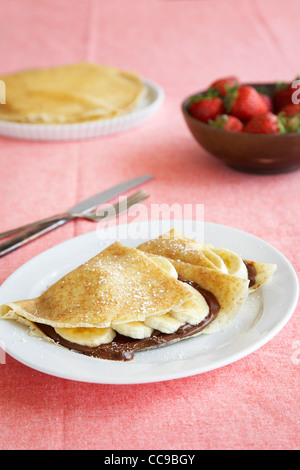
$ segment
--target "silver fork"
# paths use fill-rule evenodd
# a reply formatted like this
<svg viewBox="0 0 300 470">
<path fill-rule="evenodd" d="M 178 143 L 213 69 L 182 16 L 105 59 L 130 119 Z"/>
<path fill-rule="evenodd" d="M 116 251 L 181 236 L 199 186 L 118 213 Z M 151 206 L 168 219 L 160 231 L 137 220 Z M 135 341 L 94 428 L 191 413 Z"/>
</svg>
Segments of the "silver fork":
<svg viewBox="0 0 300 470">
<path fill-rule="evenodd" d="M 51 218 L 46 219 L 48 222 L 43 221 L 42 223 L 32 224 L 35 226 L 23 231 L 5 241 L 0 244 L 0 258 L 42 235 L 62 225 L 70 220 L 78 217 L 90 220 L 96 222 L 105 219 L 109 219 L 122 213 L 127 211 L 131 206 L 140 202 L 149 197 L 149 195 L 139 190 L 138 192 L 126 198 L 121 200 L 117 203 L 109 206 L 100 214 L 94 213 L 96 214 L 81 214 L 67 212 Z"/>
<path fill-rule="evenodd" d="M 99 221 L 107 217 L 111 214 L 112 216 L 120 214 L 133 205 L 143 201 L 150 196 L 142 191 L 138 191 L 127 197 L 121 200 L 117 203 L 113 205 L 109 205 L 107 209 L 105 209 L 104 213 L 99 214 L 97 210 L 93 212 L 85 214 L 79 213 L 67 212 L 48 217 L 37 222 L 30 223 L 23 226 L 0 233 L 0 239 L 2 239 L 17 233 L 30 229 L 48 224 L 50 222 L 55 222 L 63 219 L 65 220 L 77 218 L 80 218 L 95 222 Z"/>
</svg>

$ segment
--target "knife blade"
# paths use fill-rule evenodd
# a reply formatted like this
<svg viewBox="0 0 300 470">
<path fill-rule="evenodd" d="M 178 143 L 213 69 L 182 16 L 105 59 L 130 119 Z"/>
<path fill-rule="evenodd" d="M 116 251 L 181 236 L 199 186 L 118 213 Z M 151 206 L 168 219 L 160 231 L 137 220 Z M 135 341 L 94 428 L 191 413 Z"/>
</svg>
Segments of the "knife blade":
<svg viewBox="0 0 300 470">
<path fill-rule="evenodd" d="M 124 182 L 117 185 L 89 198 L 82 201 L 70 208 L 67 212 L 74 212 L 84 214 L 94 210 L 100 205 L 107 202 L 112 199 L 141 184 L 153 178 L 153 175 L 145 175 Z M 55 221 L 44 224 L 40 224 L 36 227 L 23 232 L 11 238 L 7 241 L 0 244 L 0 257 L 5 255 L 42 235 L 66 223 L 73 219 L 69 218 Z"/>
<path fill-rule="evenodd" d="M 105 203 L 117 196 L 153 178 L 153 175 L 146 175 L 126 181 L 112 188 L 108 189 L 77 204 L 68 210 L 68 212 L 75 212 L 84 214 L 91 211 L 96 208 L 101 204 Z"/>
</svg>

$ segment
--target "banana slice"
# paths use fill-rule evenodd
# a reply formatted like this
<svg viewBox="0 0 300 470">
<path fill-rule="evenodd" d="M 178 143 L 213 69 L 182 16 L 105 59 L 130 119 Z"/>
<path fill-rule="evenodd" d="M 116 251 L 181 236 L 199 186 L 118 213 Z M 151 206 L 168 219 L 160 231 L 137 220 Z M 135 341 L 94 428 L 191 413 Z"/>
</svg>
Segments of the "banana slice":
<svg viewBox="0 0 300 470">
<path fill-rule="evenodd" d="M 197 325 L 208 315 L 209 311 L 209 307 L 203 296 L 195 289 L 187 284 L 188 287 L 193 291 L 194 297 L 188 301 L 173 309 L 168 313 L 173 317 L 181 322 L 188 323 L 192 325 Z"/>
<path fill-rule="evenodd" d="M 80 345 L 92 347 L 96 347 L 102 344 L 110 343 L 116 335 L 115 331 L 111 327 L 105 328 L 89 328 L 79 327 L 77 328 L 55 328 L 55 330 L 60 336 L 69 341 Z"/>
<path fill-rule="evenodd" d="M 243 279 L 247 279 L 248 277 L 248 273 L 245 264 L 240 256 L 233 252 L 229 250 L 225 249 L 214 248 L 213 251 L 222 258 L 227 268 L 228 272 L 228 274 L 233 275 L 239 277 Z"/>
<path fill-rule="evenodd" d="M 222 272 L 226 274 L 228 274 L 228 270 L 226 265 L 222 258 L 219 254 L 214 251 L 206 249 L 203 249 L 202 251 L 206 258 L 210 261 Z"/>
<path fill-rule="evenodd" d="M 112 325 L 113 329 L 117 331 L 120 334 L 136 339 L 141 339 L 150 337 L 153 331 L 153 328 L 146 326 L 143 322 L 139 321 L 133 321 L 127 323 Z"/>
<path fill-rule="evenodd" d="M 161 332 L 170 334 L 176 332 L 180 326 L 182 326 L 185 322 L 180 321 L 170 315 L 171 314 L 165 313 L 167 314 L 159 315 L 148 316 L 144 322 L 145 324 L 146 325 Z"/>
<path fill-rule="evenodd" d="M 147 253 L 150 258 L 159 266 L 167 272 L 168 274 L 176 279 L 179 277 L 175 268 L 170 261 L 163 257 L 162 256 L 149 254 Z"/>
</svg>

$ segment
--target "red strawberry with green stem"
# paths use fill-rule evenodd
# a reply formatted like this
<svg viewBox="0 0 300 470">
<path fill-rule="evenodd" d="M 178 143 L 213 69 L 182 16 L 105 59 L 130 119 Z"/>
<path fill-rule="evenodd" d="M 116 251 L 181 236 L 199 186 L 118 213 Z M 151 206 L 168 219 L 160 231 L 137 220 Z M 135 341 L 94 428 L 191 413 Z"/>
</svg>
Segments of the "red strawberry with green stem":
<svg viewBox="0 0 300 470">
<path fill-rule="evenodd" d="M 210 88 L 218 90 L 221 97 L 223 97 L 227 95 L 231 88 L 236 87 L 234 86 L 239 85 L 239 81 L 237 77 L 233 76 L 228 76 L 230 77 L 221 78 L 215 81 L 211 84 Z"/>
<path fill-rule="evenodd" d="M 287 105 L 281 109 L 280 113 L 284 113 L 285 116 L 291 116 L 296 114 L 300 114 L 300 104 L 291 104 Z"/>
<path fill-rule="evenodd" d="M 217 117 L 214 121 L 210 120 L 209 123 L 212 127 L 224 129 L 224 130 L 234 132 L 242 132 L 243 128 L 243 124 L 239 119 L 234 116 L 224 114 L 217 116 Z"/>
<path fill-rule="evenodd" d="M 220 114 L 224 113 L 224 105 L 222 99 L 218 96 L 216 96 L 216 93 L 209 90 L 206 94 L 201 94 L 194 97 L 191 101 L 189 107 L 189 111 L 192 116 L 201 121 L 207 124 L 209 120 L 213 120 Z"/>
<path fill-rule="evenodd" d="M 270 112 L 267 112 L 262 114 L 254 116 L 245 126 L 244 131 L 245 133 L 264 134 L 277 134 L 286 132 L 284 126 L 285 120 L 278 116 Z"/>
<path fill-rule="evenodd" d="M 260 94 L 254 87 L 246 85 L 241 85 L 243 86 L 233 88 L 229 94 L 224 98 L 225 106 L 228 114 L 233 115 L 238 118 L 242 121 L 247 121 L 258 114 L 262 114 L 268 111 L 267 106 Z"/>
</svg>

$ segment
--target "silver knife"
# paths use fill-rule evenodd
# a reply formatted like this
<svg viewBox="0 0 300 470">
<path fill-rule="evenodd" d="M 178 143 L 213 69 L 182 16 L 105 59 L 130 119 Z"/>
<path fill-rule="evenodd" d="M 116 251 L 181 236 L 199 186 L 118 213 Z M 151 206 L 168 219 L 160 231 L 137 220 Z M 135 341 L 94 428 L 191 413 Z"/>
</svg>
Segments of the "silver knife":
<svg viewBox="0 0 300 470">
<path fill-rule="evenodd" d="M 147 175 L 129 180 L 82 201 L 68 210 L 67 212 L 71 212 L 85 214 L 96 209 L 99 205 L 107 202 L 115 197 L 120 195 L 133 188 L 153 178 L 153 175 Z M 39 224 L 38 227 L 33 228 L 19 234 L 0 244 L 0 257 L 1 257 L 46 233 L 72 220 L 70 217 L 66 219 L 60 219 L 44 224 Z"/>
</svg>

